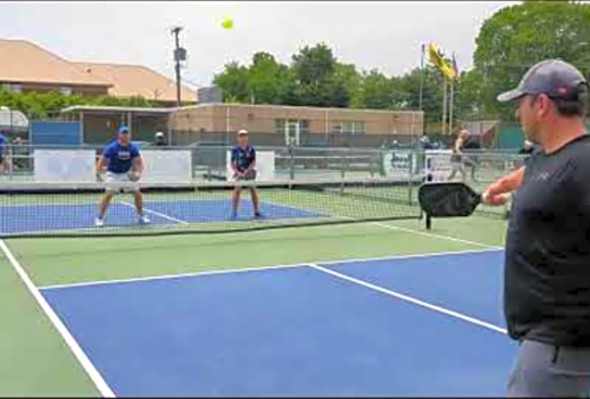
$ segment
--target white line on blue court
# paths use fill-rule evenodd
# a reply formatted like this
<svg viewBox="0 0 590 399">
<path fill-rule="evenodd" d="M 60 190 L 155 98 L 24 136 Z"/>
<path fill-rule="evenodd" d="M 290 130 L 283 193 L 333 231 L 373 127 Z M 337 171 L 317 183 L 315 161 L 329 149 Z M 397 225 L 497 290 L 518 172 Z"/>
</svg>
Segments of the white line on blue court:
<svg viewBox="0 0 590 399">
<path fill-rule="evenodd" d="M 102 280 L 67 284 L 49 285 L 40 287 L 40 290 L 49 290 L 102 285 L 132 283 L 137 282 L 157 280 L 179 279 L 193 277 L 203 277 L 213 275 L 269 271 L 279 269 L 283 269 L 309 266 L 311 263 L 297 263 L 292 264 L 252 267 L 247 267 L 236 269 L 213 270 L 175 274 L 159 275 L 124 279 Z M 359 263 L 374 261 L 407 259 L 435 257 L 490 252 L 497 252 L 504 249 L 490 248 L 485 249 L 469 250 L 418 254 L 390 255 L 378 257 L 354 258 L 317 262 L 314 264 L 327 266 L 336 264 Z"/>
<path fill-rule="evenodd" d="M 159 212 L 155 211 L 149 209 L 144 206 L 143 209 L 144 212 L 158 216 L 177 223 L 187 225 L 189 224 L 189 222 L 179 219 L 173 217 Z M 132 204 L 126 201 L 120 201 L 121 204 L 132 208 L 135 209 L 135 205 Z"/>
<path fill-rule="evenodd" d="M 110 398 L 116 397 L 114 393 L 105 381 L 78 343 L 58 316 L 40 292 L 22 266 L 15 257 L 4 241 L 0 239 L 0 249 L 4 254 L 32 296 L 58 332 L 64 341 L 81 365 L 102 396 Z"/>
<path fill-rule="evenodd" d="M 500 327 L 476 318 L 426 302 L 416 298 L 387 289 L 377 285 L 355 278 L 315 264 L 308 264 L 308 266 L 314 269 L 331 275 L 338 278 L 393 297 L 421 306 L 434 311 L 442 313 L 485 328 L 504 334 L 508 334 L 506 330 Z"/>
</svg>

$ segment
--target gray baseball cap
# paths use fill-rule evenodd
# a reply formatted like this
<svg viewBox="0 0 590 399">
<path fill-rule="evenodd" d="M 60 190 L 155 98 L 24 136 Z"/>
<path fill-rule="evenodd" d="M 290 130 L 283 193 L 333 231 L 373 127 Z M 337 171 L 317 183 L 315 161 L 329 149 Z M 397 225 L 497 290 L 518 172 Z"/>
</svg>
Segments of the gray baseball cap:
<svg viewBox="0 0 590 399">
<path fill-rule="evenodd" d="M 544 93 L 551 98 L 563 98 L 561 99 L 575 98 L 581 85 L 588 84 L 581 72 L 572 65 L 561 60 L 553 59 L 549 59 L 538 63 L 530 68 L 525 74 L 516 88 L 501 94 L 496 99 L 501 102 L 506 102 L 514 100 L 526 95 L 531 95 Z"/>
</svg>

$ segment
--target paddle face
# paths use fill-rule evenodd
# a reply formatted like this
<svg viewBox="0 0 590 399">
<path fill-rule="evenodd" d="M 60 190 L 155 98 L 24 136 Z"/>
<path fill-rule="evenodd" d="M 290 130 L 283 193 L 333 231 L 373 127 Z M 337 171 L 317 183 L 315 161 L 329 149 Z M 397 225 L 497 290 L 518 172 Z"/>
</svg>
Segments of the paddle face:
<svg viewBox="0 0 590 399">
<path fill-rule="evenodd" d="M 470 187 L 463 183 L 459 182 L 445 182 L 443 183 L 427 183 L 422 185 L 419 190 L 418 195 L 419 202 L 423 210 L 428 216 L 435 217 L 459 217 L 470 216 L 481 202 L 481 195 L 473 191 Z"/>
</svg>

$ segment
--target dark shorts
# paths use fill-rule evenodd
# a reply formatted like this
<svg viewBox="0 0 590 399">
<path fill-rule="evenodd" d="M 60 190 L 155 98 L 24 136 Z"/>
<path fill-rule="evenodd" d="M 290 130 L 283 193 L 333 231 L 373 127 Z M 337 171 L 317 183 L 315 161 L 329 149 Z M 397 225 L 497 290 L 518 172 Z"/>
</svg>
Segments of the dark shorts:
<svg viewBox="0 0 590 399">
<path fill-rule="evenodd" d="M 4 162 L 5 160 L 5 156 L 4 158 L 3 154 L 0 154 L 0 164 L 1 166 Z"/>
<path fill-rule="evenodd" d="M 479 164 L 479 156 L 476 154 L 472 154 L 466 153 L 468 154 L 464 154 L 463 159 L 463 163 L 466 165 L 471 166 L 473 165 L 474 166 Z"/>
<path fill-rule="evenodd" d="M 450 160 L 451 163 L 461 163 L 462 159 L 462 155 L 460 154 L 452 154 Z"/>
<path fill-rule="evenodd" d="M 257 172 L 254 170 L 252 170 L 245 174 L 245 176 L 241 177 L 237 177 L 236 180 L 245 180 L 249 181 L 257 179 L 256 178 Z"/>
</svg>

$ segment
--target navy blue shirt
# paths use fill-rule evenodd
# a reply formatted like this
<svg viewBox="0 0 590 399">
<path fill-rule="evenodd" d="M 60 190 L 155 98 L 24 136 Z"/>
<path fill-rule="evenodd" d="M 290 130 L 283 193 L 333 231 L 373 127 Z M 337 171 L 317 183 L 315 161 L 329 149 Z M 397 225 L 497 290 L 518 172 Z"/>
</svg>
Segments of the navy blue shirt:
<svg viewBox="0 0 590 399">
<path fill-rule="evenodd" d="M 132 159 L 140 156 L 139 150 L 136 145 L 131 143 L 128 145 L 124 146 L 118 143 L 118 141 L 113 141 L 105 147 L 102 154 L 107 160 L 107 170 L 110 172 L 120 174 L 129 172 L 132 166 Z"/>
<path fill-rule="evenodd" d="M 0 157 L 3 154 L 4 148 L 7 142 L 7 141 L 6 137 L 2 134 L 0 132 Z"/>
<path fill-rule="evenodd" d="M 239 172 L 243 172 L 247 170 L 250 165 L 256 160 L 256 154 L 255 150 L 252 146 L 248 146 L 245 148 L 238 146 L 234 146 L 231 151 L 231 163 L 234 164 Z"/>
</svg>

